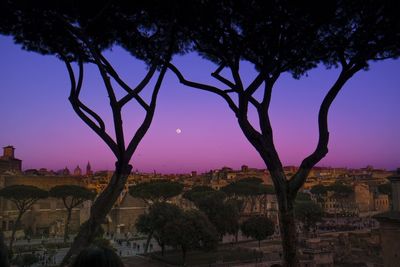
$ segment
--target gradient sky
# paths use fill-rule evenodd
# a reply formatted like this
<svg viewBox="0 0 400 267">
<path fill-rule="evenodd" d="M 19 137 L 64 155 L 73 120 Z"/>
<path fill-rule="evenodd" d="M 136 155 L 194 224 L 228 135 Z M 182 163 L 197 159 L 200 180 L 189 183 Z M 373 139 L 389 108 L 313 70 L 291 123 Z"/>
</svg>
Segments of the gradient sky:
<svg viewBox="0 0 400 267">
<path fill-rule="evenodd" d="M 23 160 L 23 169 L 43 167 L 56 170 L 66 166 L 73 170 L 78 164 L 83 168 L 89 160 L 94 170 L 113 169 L 115 159 L 107 147 L 75 114 L 68 102 L 69 79 L 64 64 L 54 57 L 23 51 L 8 38 L 0 35 L 0 146 L 12 145 L 16 146 L 16 156 Z M 258 154 L 245 138 L 237 124 L 235 117 L 226 104 L 218 96 L 180 85 L 174 75 L 169 72 L 164 81 L 159 97 L 157 110 L 152 125 L 132 159 L 134 169 L 145 172 L 181 173 L 196 170 L 200 172 L 225 166 L 238 168 L 243 164 L 260 168 L 265 167 Z M 369 164 L 379 168 L 393 169 L 400 166 L 400 60 L 388 60 L 383 62 L 371 63 L 370 70 L 358 73 L 346 85 L 333 104 L 329 118 L 331 136 L 328 155 L 318 166 L 346 167 L 359 168 Z M 317 112 L 324 95 L 339 73 L 336 69 L 326 70 L 322 65 L 299 80 L 295 80 L 288 75 L 283 75 L 274 87 L 271 106 L 271 117 L 277 149 L 285 165 L 298 165 L 305 156 L 314 150 L 317 140 Z M 106 118 L 106 122 L 110 123 L 110 111 L 104 87 L 96 69 L 89 66 L 86 73 L 82 95 L 85 102 Z M 114 48 L 107 56 L 126 80 L 134 86 L 146 70 L 144 65 L 119 48 Z M 200 81 L 213 82 L 209 73 L 216 67 L 193 54 L 173 59 L 187 77 Z M 125 115 L 125 129 L 131 134 L 143 114 L 133 105 L 127 105 Z M 243 79 L 249 82 L 254 75 L 252 67 L 245 63 L 241 65 Z M 175 133 L 177 128 L 183 129 L 181 134 Z"/>
</svg>

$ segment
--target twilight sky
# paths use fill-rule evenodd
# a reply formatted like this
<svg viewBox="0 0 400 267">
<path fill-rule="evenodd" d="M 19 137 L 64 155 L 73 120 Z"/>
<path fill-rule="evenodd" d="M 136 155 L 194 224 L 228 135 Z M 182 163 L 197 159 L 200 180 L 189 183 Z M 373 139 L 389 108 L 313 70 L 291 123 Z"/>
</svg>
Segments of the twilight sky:
<svg viewBox="0 0 400 267">
<path fill-rule="evenodd" d="M 115 161 L 108 148 L 75 114 L 68 102 L 69 79 L 64 64 L 54 57 L 24 51 L 8 37 L 0 36 L 0 146 L 12 145 L 16 146 L 16 156 L 23 160 L 23 169 L 43 167 L 56 170 L 66 166 L 73 170 L 78 164 L 82 167 L 89 161 L 95 170 L 112 169 Z M 162 86 L 153 123 L 132 159 L 134 169 L 167 173 L 181 173 L 193 170 L 202 171 L 228 166 L 238 168 L 243 164 L 260 168 L 265 167 L 258 154 L 245 138 L 237 124 L 235 117 L 226 104 L 218 96 L 180 85 L 174 75 L 169 72 Z M 318 166 L 347 167 L 362 167 L 368 164 L 381 168 L 393 169 L 400 166 L 400 60 L 389 60 L 371 64 L 370 71 L 357 73 L 346 85 L 332 106 L 330 116 L 330 128 L 331 136 L 328 155 Z M 298 81 L 287 75 L 282 76 L 274 88 L 270 110 L 276 145 L 284 165 L 299 165 L 302 159 L 314 150 L 317 140 L 317 112 L 322 99 L 338 73 L 336 69 L 326 70 L 322 65 Z M 110 123 L 110 111 L 104 87 L 96 69 L 90 66 L 87 70 L 82 95 L 85 102 L 106 118 L 106 122 Z M 132 86 L 145 74 L 145 66 L 117 47 L 105 54 L 122 75 Z M 214 83 L 209 73 L 216 67 L 193 54 L 173 59 L 176 64 L 188 78 Z M 143 114 L 133 105 L 126 105 L 124 128 L 131 134 Z M 255 71 L 247 64 L 243 63 L 241 67 L 243 79 L 249 82 Z M 176 133 L 177 128 L 182 130 L 181 134 Z"/>
</svg>

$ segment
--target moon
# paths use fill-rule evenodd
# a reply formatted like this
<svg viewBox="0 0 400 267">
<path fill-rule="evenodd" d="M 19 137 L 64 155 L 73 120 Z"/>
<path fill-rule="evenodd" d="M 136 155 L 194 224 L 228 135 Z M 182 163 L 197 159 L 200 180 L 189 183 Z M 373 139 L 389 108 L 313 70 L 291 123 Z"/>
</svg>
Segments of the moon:
<svg viewBox="0 0 400 267">
<path fill-rule="evenodd" d="M 179 128 L 177 128 L 176 131 L 177 134 L 181 134 L 182 130 Z"/>
</svg>

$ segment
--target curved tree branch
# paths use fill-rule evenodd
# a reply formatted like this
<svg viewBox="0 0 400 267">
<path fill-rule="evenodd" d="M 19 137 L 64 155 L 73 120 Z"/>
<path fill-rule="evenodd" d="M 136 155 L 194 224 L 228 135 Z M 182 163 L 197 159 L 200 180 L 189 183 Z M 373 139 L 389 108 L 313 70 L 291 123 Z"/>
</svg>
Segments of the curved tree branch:
<svg viewBox="0 0 400 267">
<path fill-rule="evenodd" d="M 97 122 L 102 130 L 105 131 L 105 124 L 104 122 L 99 115 L 84 104 L 81 102 L 79 98 L 82 86 L 83 80 L 83 63 L 80 59 L 78 63 L 79 67 L 78 81 L 74 95 L 71 97 L 74 97 L 78 104 L 80 108 L 86 112 L 94 118 Z"/>
<path fill-rule="evenodd" d="M 181 72 L 171 63 L 166 64 L 170 70 L 174 72 L 180 82 L 181 83 L 187 86 L 214 93 L 222 97 L 228 104 L 232 111 L 236 114 L 238 113 L 238 108 L 227 92 L 216 87 L 204 84 L 191 81 L 185 79 Z"/>
<path fill-rule="evenodd" d="M 61 54 L 60 54 L 65 64 L 69 75 L 71 87 L 70 92 L 69 100 L 76 114 L 105 142 L 113 152 L 116 156 L 118 153 L 117 146 L 113 139 L 106 133 L 104 123 L 98 115 L 94 112 L 88 113 L 92 115 L 95 114 L 94 118 L 98 120 L 99 126 L 86 115 L 82 110 L 88 111 L 90 109 L 83 105 L 79 99 L 79 95 L 75 94 L 78 92 L 76 83 L 75 75 L 71 66 L 68 60 Z M 80 74 L 83 74 L 83 70 L 80 70 Z M 83 65 L 80 65 L 80 68 L 83 69 Z M 82 83 L 77 82 L 81 85 Z"/>
<path fill-rule="evenodd" d="M 279 76 L 274 77 L 269 79 L 264 79 L 264 92 L 263 99 L 257 110 L 261 132 L 265 142 L 265 144 L 270 163 L 268 167 L 270 170 L 277 170 L 283 173 L 283 167 L 278 153 L 275 146 L 273 138 L 273 132 L 270 120 L 269 113 L 269 109 L 272 93 L 272 89 L 275 83 Z"/>
<path fill-rule="evenodd" d="M 215 71 L 211 73 L 211 76 L 218 80 L 226 85 L 234 91 L 236 87 L 236 85 L 224 77 L 220 75 L 220 72 L 224 69 L 225 65 L 221 64 Z"/>
<path fill-rule="evenodd" d="M 143 79 L 134 90 L 132 90 L 125 96 L 121 99 L 120 98 L 119 103 L 120 107 L 124 106 L 127 103 L 133 98 L 135 98 L 142 107 L 147 111 L 149 107 L 145 101 L 139 96 L 139 94 L 150 81 L 154 74 L 157 68 L 157 64 L 153 64 L 150 68 L 146 75 Z"/>
<path fill-rule="evenodd" d="M 81 37 L 83 41 L 87 46 L 91 54 L 95 61 L 96 66 L 97 66 L 108 94 L 110 100 L 110 104 L 112 112 L 115 132 L 116 142 L 118 149 L 117 159 L 121 160 L 124 156 L 125 148 L 125 143 L 123 126 L 123 122 L 121 113 L 121 109 L 116 98 L 115 93 L 113 88 L 109 77 L 101 61 L 100 53 L 86 37 L 81 33 Z"/>
<path fill-rule="evenodd" d="M 142 139 L 149 128 L 152 120 L 154 116 L 155 109 L 157 101 L 157 97 L 161 87 L 161 84 L 163 80 L 168 67 L 164 65 L 161 70 L 159 76 L 155 85 L 153 91 L 149 108 L 146 113 L 146 115 L 142 123 L 134 135 L 129 144 L 126 150 L 127 159 L 128 158 L 130 158 L 133 154 Z"/>
<path fill-rule="evenodd" d="M 238 92 L 242 92 L 244 89 L 244 88 L 239 72 L 240 64 L 240 60 L 239 56 L 237 56 L 232 64 L 228 64 L 231 71 L 232 76 L 235 82 L 236 88 Z"/>
<path fill-rule="evenodd" d="M 116 98 L 115 93 L 109 78 L 108 73 L 102 61 L 101 53 L 91 42 L 87 37 L 83 31 L 74 26 L 69 23 L 63 18 L 59 17 L 62 22 L 70 33 L 75 36 L 82 41 L 89 51 L 94 61 L 94 63 L 97 67 L 103 80 L 105 86 L 110 100 L 110 104 L 112 111 L 116 140 L 115 144 L 117 149 L 113 151 L 118 160 L 122 160 L 124 156 L 125 148 L 125 144 L 123 126 L 123 122 L 121 114 L 121 109 Z"/>
<path fill-rule="evenodd" d="M 247 95 L 252 96 L 254 93 L 261 85 L 265 80 L 267 78 L 267 74 L 264 72 L 260 72 L 250 85 L 247 87 L 245 91 Z"/>
<path fill-rule="evenodd" d="M 134 90 L 128 85 L 120 78 L 118 74 L 106 58 L 98 51 L 98 55 L 102 62 L 107 72 L 127 93 L 124 97 L 119 100 L 118 103 L 119 108 L 122 108 L 126 104 L 132 99 L 135 98 L 140 105 L 146 110 L 149 108 L 147 104 L 139 95 L 139 94 L 149 82 L 154 73 L 156 69 L 156 65 L 152 65 L 148 72 L 142 81 L 138 85 Z"/>
<path fill-rule="evenodd" d="M 314 167 L 319 161 L 325 157 L 328 152 L 329 135 L 328 120 L 328 114 L 332 103 L 340 91 L 348 80 L 358 71 L 364 67 L 361 65 L 356 65 L 349 69 L 344 65 L 339 76 L 334 84 L 330 89 L 321 104 L 318 116 L 319 138 L 318 143 L 315 150 L 308 156 L 303 160 L 297 172 L 293 176 L 290 180 L 290 189 L 292 194 L 296 193 L 304 183 L 312 167 Z"/>
</svg>

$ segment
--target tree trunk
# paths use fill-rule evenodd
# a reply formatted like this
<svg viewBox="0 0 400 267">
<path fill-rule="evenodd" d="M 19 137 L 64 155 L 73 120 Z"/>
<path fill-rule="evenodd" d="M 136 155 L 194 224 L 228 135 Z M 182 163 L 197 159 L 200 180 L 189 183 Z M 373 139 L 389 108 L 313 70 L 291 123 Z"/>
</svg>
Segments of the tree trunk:
<svg viewBox="0 0 400 267">
<path fill-rule="evenodd" d="M 19 211 L 18 217 L 17 218 L 14 224 L 12 229 L 12 233 L 9 245 L 9 249 L 12 253 L 13 249 L 13 243 L 15 238 L 15 234 L 18 226 L 20 223 L 22 216 L 24 212 L 23 211 Z"/>
<path fill-rule="evenodd" d="M 299 267 L 299 262 L 297 250 L 297 236 L 293 205 L 294 201 L 293 199 L 286 195 L 278 196 L 279 212 L 280 230 L 282 243 L 283 253 L 284 267 Z"/>
<path fill-rule="evenodd" d="M 68 239 L 69 230 L 69 226 L 71 218 L 72 208 L 71 209 L 67 209 L 67 216 L 65 224 L 64 235 L 64 243 L 66 243 Z"/>
<path fill-rule="evenodd" d="M 187 253 L 186 248 L 182 247 L 182 266 L 186 266 L 186 255 Z"/>
<path fill-rule="evenodd" d="M 132 166 L 128 164 L 120 164 L 117 161 L 116 166 L 116 170 L 107 186 L 96 199 L 91 208 L 90 217 L 85 223 L 81 225 L 80 229 L 71 246 L 61 263 L 60 266 L 65 266 L 73 255 L 77 255 L 80 251 L 91 244 L 99 231 L 102 223 L 104 223 L 107 215 L 110 211 L 123 190 L 128 177 L 131 171 Z"/>
<path fill-rule="evenodd" d="M 144 253 L 147 254 L 149 245 L 152 237 L 153 236 L 153 232 L 152 232 L 148 235 L 145 246 Z"/>
<path fill-rule="evenodd" d="M 0 232 L 0 266 L 7 267 L 9 267 L 9 259 L 8 250 L 4 242 L 4 237 L 3 232 Z"/>
</svg>

